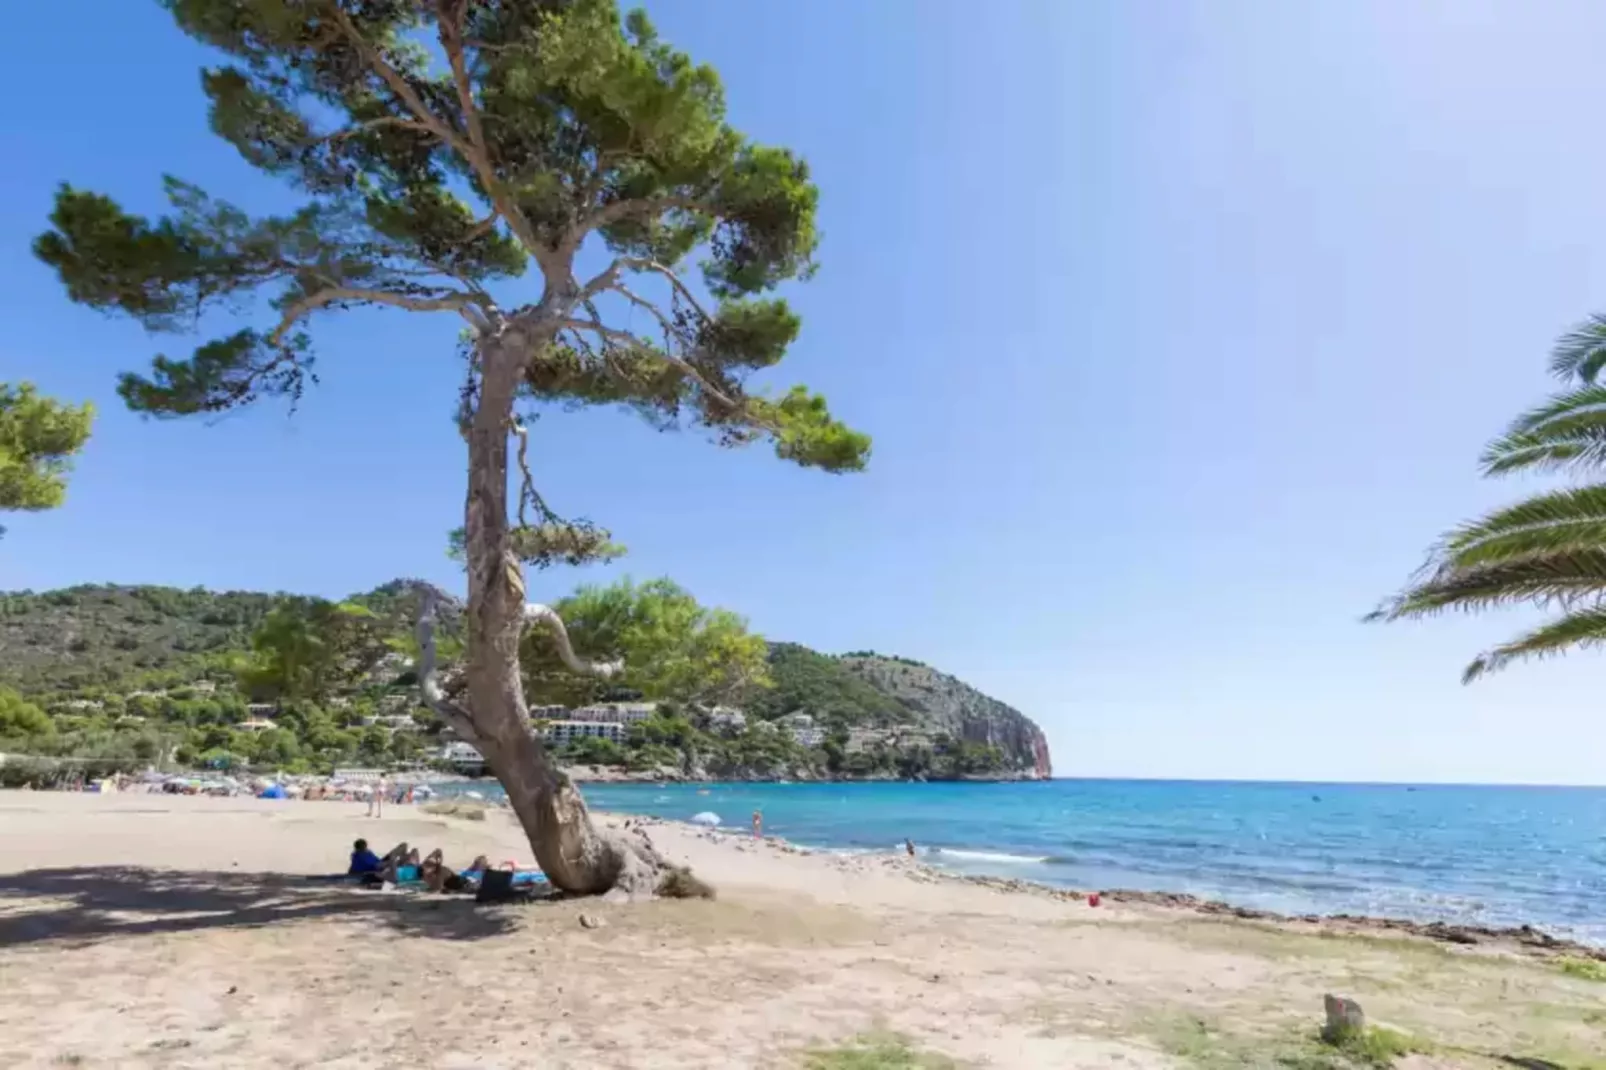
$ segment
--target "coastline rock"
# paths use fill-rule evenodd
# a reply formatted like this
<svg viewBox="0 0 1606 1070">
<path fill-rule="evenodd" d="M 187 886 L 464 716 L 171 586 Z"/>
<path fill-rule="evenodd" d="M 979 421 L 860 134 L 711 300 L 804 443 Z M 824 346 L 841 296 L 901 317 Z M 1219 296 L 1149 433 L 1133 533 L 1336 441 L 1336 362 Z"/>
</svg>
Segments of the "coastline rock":
<svg viewBox="0 0 1606 1070">
<path fill-rule="evenodd" d="M 1350 999 L 1327 994 L 1323 996 L 1326 1021 L 1321 1034 L 1323 1039 L 1331 1044 L 1338 1044 L 1348 1038 L 1364 1032 L 1366 1025 L 1366 1019 L 1363 1011 L 1358 1003 Z"/>
<path fill-rule="evenodd" d="M 1288 916 L 1180 893 L 1115 890 L 1104 894 L 1110 901 L 1151 905 L 1209 915 L 1305 924 L 1363 931 L 1392 931 L 1458 945 L 1511 944 L 1535 951 L 1573 955 L 1606 963 L 1606 950 L 1548 934 L 1529 925 L 1505 928 L 1346 914 Z"/>
</svg>

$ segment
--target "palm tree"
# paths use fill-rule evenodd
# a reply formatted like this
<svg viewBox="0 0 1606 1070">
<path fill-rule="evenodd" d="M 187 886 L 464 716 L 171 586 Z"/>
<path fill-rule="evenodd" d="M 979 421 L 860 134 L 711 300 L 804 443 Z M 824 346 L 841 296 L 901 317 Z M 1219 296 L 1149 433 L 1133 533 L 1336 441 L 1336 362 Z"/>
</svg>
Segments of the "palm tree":
<svg viewBox="0 0 1606 1070">
<path fill-rule="evenodd" d="M 1543 493 L 1459 526 L 1441 538 L 1408 586 L 1365 619 L 1389 621 L 1430 616 L 1453 609 L 1470 612 L 1522 603 L 1559 611 L 1555 619 L 1481 654 L 1466 667 L 1462 682 L 1469 682 L 1521 659 L 1551 656 L 1577 648 L 1606 646 L 1606 483 L 1592 482 Z M 1558 472 L 1574 476 L 1606 474 L 1606 383 L 1596 382 L 1606 368 L 1606 315 L 1596 315 L 1559 339 L 1552 353 L 1551 371 L 1574 387 L 1519 417 L 1504 434 L 1486 448 L 1480 460 L 1484 475 L 1497 476 L 1522 471 Z"/>
</svg>

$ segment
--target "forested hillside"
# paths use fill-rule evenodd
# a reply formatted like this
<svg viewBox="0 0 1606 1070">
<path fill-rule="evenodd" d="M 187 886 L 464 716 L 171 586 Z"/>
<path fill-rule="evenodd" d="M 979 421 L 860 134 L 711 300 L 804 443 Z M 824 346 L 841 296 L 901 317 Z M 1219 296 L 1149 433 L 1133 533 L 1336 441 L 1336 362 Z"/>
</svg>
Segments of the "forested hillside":
<svg viewBox="0 0 1606 1070">
<path fill-rule="evenodd" d="M 411 636 L 419 605 L 417 584 L 397 581 L 338 603 L 284 594 L 109 586 L 0 594 L 0 748 L 41 753 L 133 753 L 188 764 L 249 764 L 308 769 L 344 761 L 387 762 L 426 759 L 438 746 L 439 725 L 417 703 Z M 621 747 L 603 740 L 578 740 L 571 761 L 713 777 L 918 777 L 1048 775 L 1047 751 L 1036 725 L 1015 710 L 917 662 L 863 652 L 833 657 L 790 642 L 758 647 L 754 679 L 728 686 L 717 701 L 747 713 L 743 729 L 716 728 L 712 704 L 677 694 L 653 694 L 663 711 Z M 670 583 L 630 588 L 627 597 L 692 600 Z M 456 605 L 442 606 L 442 632 L 448 657 L 458 625 Z M 641 693 L 625 691 L 593 698 L 634 698 Z M 532 705 L 551 700 L 532 693 Z"/>
</svg>

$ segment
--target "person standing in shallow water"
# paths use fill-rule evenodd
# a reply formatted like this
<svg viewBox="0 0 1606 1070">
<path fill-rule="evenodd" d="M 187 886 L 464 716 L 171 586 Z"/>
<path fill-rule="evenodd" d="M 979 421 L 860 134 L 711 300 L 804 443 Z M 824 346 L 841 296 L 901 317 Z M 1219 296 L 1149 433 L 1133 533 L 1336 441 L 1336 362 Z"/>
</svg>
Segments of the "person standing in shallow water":
<svg viewBox="0 0 1606 1070">
<path fill-rule="evenodd" d="M 760 810 L 754 810 L 752 817 L 752 822 L 753 834 L 755 838 L 762 838 L 763 834 L 762 830 L 763 818 Z"/>
</svg>

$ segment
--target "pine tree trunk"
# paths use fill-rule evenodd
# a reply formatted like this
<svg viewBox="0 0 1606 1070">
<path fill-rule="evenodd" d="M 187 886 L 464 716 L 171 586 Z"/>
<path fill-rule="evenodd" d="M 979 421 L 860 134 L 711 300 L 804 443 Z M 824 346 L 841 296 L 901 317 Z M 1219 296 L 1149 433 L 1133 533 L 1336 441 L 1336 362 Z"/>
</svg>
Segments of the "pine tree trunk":
<svg viewBox="0 0 1606 1070">
<path fill-rule="evenodd" d="M 509 551 L 508 475 L 510 419 L 521 365 L 515 354 L 528 351 L 526 340 L 516 337 L 482 345 L 479 404 L 467 430 L 469 466 L 465 513 L 468 596 L 467 608 L 469 717 L 477 739 L 473 740 L 505 791 L 543 872 L 556 888 L 572 894 L 599 894 L 619 886 L 632 893 L 651 893 L 666 866 L 647 845 L 598 834 L 578 790 L 529 730 L 518 652 L 524 624 L 525 593 L 520 564 Z"/>
</svg>

